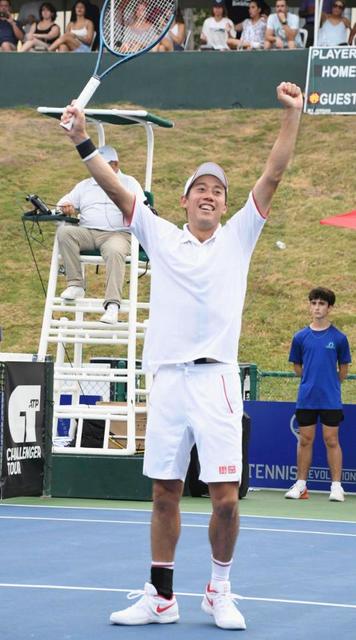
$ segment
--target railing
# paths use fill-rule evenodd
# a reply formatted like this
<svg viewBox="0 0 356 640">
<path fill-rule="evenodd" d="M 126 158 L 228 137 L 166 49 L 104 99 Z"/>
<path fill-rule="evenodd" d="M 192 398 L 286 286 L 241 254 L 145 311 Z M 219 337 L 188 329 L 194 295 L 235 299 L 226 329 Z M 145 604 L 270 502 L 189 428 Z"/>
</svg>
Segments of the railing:
<svg viewBox="0 0 356 640">
<path fill-rule="evenodd" d="M 300 378 L 291 371 L 266 371 L 258 369 L 257 364 L 240 364 L 241 378 L 244 400 L 286 401 L 295 401 L 300 382 Z M 355 403 L 355 386 L 356 374 L 349 374 L 342 385 L 342 394 L 344 403 Z"/>
</svg>

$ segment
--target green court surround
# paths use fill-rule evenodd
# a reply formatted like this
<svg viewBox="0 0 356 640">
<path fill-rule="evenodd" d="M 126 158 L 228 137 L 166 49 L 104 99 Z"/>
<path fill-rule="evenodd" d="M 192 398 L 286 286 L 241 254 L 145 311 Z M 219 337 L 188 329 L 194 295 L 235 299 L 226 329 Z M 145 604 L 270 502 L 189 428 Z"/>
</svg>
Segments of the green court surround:
<svg viewBox="0 0 356 640">
<path fill-rule="evenodd" d="M 249 491 L 246 497 L 240 503 L 240 509 L 241 515 L 247 515 L 265 517 L 279 517 L 303 519 L 314 519 L 338 521 L 356 522 L 356 495 L 347 495 L 344 503 L 332 503 L 328 501 L 328 494 L 311 493 L 309 500 L 295 501 L 284 499 L 284 493 L 279 491 L 256 490 Z M 52 498 L 48 497 L 39 498 L 19 497 L 5 500 L 1 504 L 77 507 L 88 508 L 95 508 L 151 510 L 151 502 L 133 501 Z M 183 497 L 181 503 L 182 511 L 190 512 L 209 513 L 211 509 L 210 500 L 206 498 L 199 498 Z"/>
<path fill-rule="evenodd" d="M 293 51 L 282 51 L 220 52 L 216 51 L 198 52 L 158 53 L 145 55 L 122 65 L 104 80 L 92 99 L 89 106 L 132 104 L 146 108 L 172 109 L 249 108 L 278 108 L 275 88 L 282 81 L 286 80 L 297 83 L 304 89 L 306 76 L 308 51 L 301 49 Z M 64 106 L 78 95 L 93 71 L 96 58 L 95 52 L 77 55 L 70 53 L 34 53 L 18 54 L 2 52 L 0 60 L 0 73 L 2 90 L 0 94 L 0 108 L 10 108 L 28 105 L 35 107 L 39 106 L 58 107 Z"/>
</svg>

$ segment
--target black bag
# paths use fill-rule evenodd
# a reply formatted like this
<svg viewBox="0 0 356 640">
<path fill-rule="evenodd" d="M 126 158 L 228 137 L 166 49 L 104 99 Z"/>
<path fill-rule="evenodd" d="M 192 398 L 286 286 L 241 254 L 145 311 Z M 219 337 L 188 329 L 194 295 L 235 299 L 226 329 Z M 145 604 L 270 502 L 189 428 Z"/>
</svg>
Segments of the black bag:
<svg viewBox="0 0 356 640">
<path fill-rule="evenodd" d="M 87 420 L 83 420 L 83 426 L 81 442 L 81 446 L 87 448 L 103 448 L 104 435 L 105 421 L 103 420 L 85 419 Z"/>
<path fill-rule="evenodd" d="M 242 422 L 242 471 L 241 480 L 239 488 L 239 499 L 244 498 L 247 494 L 249 483 L 248 449 L 251 429 L 251 417 L 244 412 Z M 195 444 L 191 452 L 191 458 L 187 476 L 187 482 L 191 496 L 196 497 L 208 496 L 209 492 L 208 485 L 200 480 L 199 481 L 200 467 L 197 449 Z"/>
</svg>

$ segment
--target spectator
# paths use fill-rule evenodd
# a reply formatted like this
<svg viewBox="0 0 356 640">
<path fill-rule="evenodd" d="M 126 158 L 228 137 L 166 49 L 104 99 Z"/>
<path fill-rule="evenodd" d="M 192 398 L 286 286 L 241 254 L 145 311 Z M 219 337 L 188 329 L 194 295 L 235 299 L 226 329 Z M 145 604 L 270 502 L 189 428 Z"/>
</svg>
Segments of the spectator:
<svg viewBox="0 0 356 640">
<path fill-rule="evenodd" d="M 120 47 L 120 52 L 132 52 L 143 47 L 145 42 L 153 39 L 152 31 L 156 31 L 154 25 L 148 18 L 148 7 L 145 0 L 141 0 L 137 5 L 134 13 L 135 17 L 134 21 L 130 24 L 129 24 L 125 30 L 124 42 Z"/>
<path fill-rule="evenodd" d="M 176 12 L 175 19 L 172 26 L 166 35 L 162 40 L 152 51 L 159 52 L 178 51 L 182 51 L 184 47 L 183 46 L 186 34 L 184 19 L 180 9 L 178 8 Z"/>
<path fill-rule="evenodd" d="M 29 32 L 31 25 L 40 19 L 40 7 L 42 3 L 42 0 L 31 0 L 21 5 L 18 15 L 17 19 L 19 24 L 26 34 Z"/>
<path fill-rule="evenodd" d="M 341 382 L 346 378 L 351 357 L 347 336 L 331 324 L 328 316 L 335 302 L 335 295 L 331 290 L 320 287 L 312 290 L 309 294 L 309 306 L 312 320 L 310 325 L 293 336 L 289 359 L 294 365 L 296 375 L 302 377 L 298 394 L 296 416 L 300 429 L 297 454 L 297 481 L 285 495 L 286 498 L 299 499 L 308 498 L 306 483 L 311 462 L 313 445 L 318 417 L 322 422 L 323 434 L 332 481 L 329 499 L 338 502 L 344 501 L 344 493 L 341 485 L 342 463 L 342 454 L 338 438 L 339 425 L 343 418 L 341 395 Z"/>
<path fill-rule="evenodd" d="M 235 26 L 237 32 L 241 32 L 240 39 L 228 39 L 228 44 L 230 48 L 245 49 L 263 49 L 264 45 L 266 26 L 266 17 L 263 13 L 263 6 L 261 0 L 250 0 L 249 7 L 249 12 L 250 18 Z"/>
<path fill-rule="evenodd" d="M 282 49 L 286 48 L 290 49 L 294 49 L 298 47 L 303 47 L 299 33 L 299 17 L 289 12 L 286 0 L 276 0 L 276 12 L 268 17 L 267 22 L 265 45 L 264 44 L 265 49 L 269 49 L 273 48 Z"/>
<path fill-rule="evenodd" d="M 8 0 L 0 0 L 0 51 L 5 52 L 16 51 L 18 42 L 22 42 L 24 38 L 24 33 L 19 24 L 13 17 L 10 4 Z"/>
<path fill-rule="evenodd" d="M 54 41 L 48 50 L 53 51 L 67 52 L 69 51 L 77 53 L 86 52 L 90 52 L 94 34 L 94 26 L 93 21 L 87 18 L 87 4 L 81 0 L 77 0 L 73 7 L 71 15 L 71 20 L 68 25 L 65 33 Z"/>
<path fill-rule="evenodd" d="M 129 252 L 131 237 L 124 226 L 122 213 L 92 177 L 82 181 L 76 185 L 72 191 L 60 199 L 57 206 L 67 215 L 73 215 L 77 209 L 80 213 L 80 222 L 78 226 L 67 224 L 62 225 L 58 228 L 57 237 L 66 272 L 68 287 L 62 292 L 61 297 L 65 300 L 74 300 L 85 295 L 85 290 L 80 262 L 80 250 L 90 250 L 99 249 L 105 262 L 106 268 L 106 289 L 104 305 L 105 312 L 99 321 L 114 325 L 118 320 L 118 312 L 120 307 L 125 268 L 125 259 Z M 123 174 L 119 169 L 118 155 L 115 149 L 107 145 L 100 148 L 99 152 L 117 175 L 119 182 L 135 193 L 139 201 L 143 202 L 145 197 L 141 187 L 134 177 Z"/>
<path fill-rule="evenodd" d="M 314 42 L 314 34 L 315 12 L 315 0 L 302 0 L 299 11 L 299 17 L 305 19 L 305 22 L 303 26 L 307 31 L 308 35 L 306 44 L 306 48 L 312 46 Z M 332 4 L 333 0 L 323 0 L 323 8 L 326 13 L 330 13 L 332 8 Z"/>
<path fill-rule="evenodd" d="M 202 45 L 202 49 L 228 50 L 229 48 L 228 43 L 227 45 L 228 38 L 236 38 L 236 32 L 233 23 L 230 19 L 226 17 L 226 10 L 224 0 L 213 0 L 212 11 L 212 16 L 208 18 L 204 21 L 200 38 Z"/>
<path fill-rule="evenodd" d="M 321 27 L 319 31 L 318 46 L 333 46 L 348 45 L 348 29 L 351 29 L 351 24 L 347 17 L 343 16 L 345 5 L 343 0 L 335 0 L 332 6 L 332 10 L 331 14 L 327 14 L 323 13 L 321 17 Z"/>
<path fill-rule="evenodd" d="M 43 51 L 48 50 L 48 47 L 57 39 L 60 34 L 60 30 L 58 25 L 55 22 L 57 14 L 54 6 L 51 3 L 45 2 L 40 6 L 40 20 L 32 24 L 29 32 L 26 37 L 26 41 L 22 47 L 21 52 L 32 51 Z"/>
<path fill-rule="evenodd" d="M 225 0 L 225 4 L 227 11 L 228 17 L 232 20 L 235 25 L 239 25 L 243 23 L 243 21 L 250 18 L 249 9 L 250 0 Z M 269 16 L 271 12 L 269 5 L 264 0 L 260 0 L 263 8 L 262 11 L 262 15 Z M 242 31 L 237 31 L 237 39 L 239 39 Z"/>
</svg>

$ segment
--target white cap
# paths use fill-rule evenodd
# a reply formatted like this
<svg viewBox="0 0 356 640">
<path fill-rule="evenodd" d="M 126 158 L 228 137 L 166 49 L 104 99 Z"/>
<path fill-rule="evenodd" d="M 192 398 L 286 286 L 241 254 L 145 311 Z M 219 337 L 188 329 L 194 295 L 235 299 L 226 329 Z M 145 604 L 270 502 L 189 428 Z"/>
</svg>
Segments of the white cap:
<svg viewBox="0 0 356 640">
<path fill-rule="evenodd" d="M 98 149 L 99 153 L 103 158 L 108 163 L 112 161 L 118 161 L 118 155 L 115 149 L 108 145 L 104 145 L 106 146 L 103 146 Z"/>
<path fill-rule="evenodd" d="M 204 175 L 210 175 L 214 176 L 220 180 L 227 192 L 228 190 L 228 184 L 226 176 L 223 170 L 220 166 L 215 163 L 211 162 L 205 162 L 199 166 L 193 175 L 189 177 L 185 185 L 183 195 L 186 196 L 194 181 L 198 178 Z"/>
</svg>

